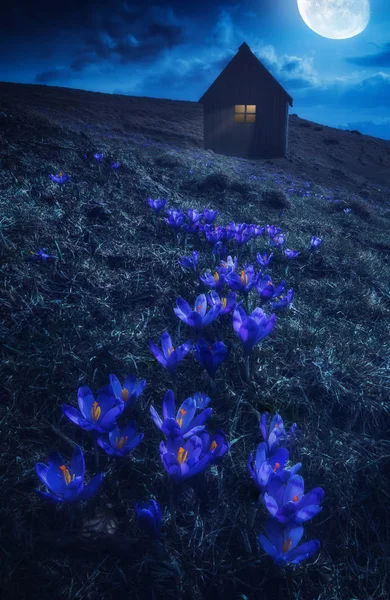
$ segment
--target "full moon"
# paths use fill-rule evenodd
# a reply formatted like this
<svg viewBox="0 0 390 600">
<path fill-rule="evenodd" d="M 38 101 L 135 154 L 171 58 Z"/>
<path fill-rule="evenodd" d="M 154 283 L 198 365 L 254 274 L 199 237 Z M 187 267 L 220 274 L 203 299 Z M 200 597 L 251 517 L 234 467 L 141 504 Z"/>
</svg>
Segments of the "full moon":
<svg viewBox="0 0 390 600">
<path fill-rule="evenodd" d="M 297 0 L 298 9 L 303 20 L 309 28 L 321 36 L 332 39 L 345 39 L 353 37 L 361 33 L 367 27 L 370 17 L 370 7 L 369 0 Z"/>
</svg>

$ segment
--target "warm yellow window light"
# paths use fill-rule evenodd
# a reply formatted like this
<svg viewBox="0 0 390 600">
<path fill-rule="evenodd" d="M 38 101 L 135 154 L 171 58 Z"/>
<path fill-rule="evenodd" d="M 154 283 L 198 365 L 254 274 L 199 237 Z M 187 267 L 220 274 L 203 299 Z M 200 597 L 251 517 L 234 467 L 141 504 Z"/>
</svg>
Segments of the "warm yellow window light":
<svg viewBox="0 0 390 600">
<path fill-rule="evenodd" d="M 235 112 L 234 114 L 235 122 L 240 123 L 254 123 L 256 115 L 256 105 L 235 105 Z"/>
</svg>

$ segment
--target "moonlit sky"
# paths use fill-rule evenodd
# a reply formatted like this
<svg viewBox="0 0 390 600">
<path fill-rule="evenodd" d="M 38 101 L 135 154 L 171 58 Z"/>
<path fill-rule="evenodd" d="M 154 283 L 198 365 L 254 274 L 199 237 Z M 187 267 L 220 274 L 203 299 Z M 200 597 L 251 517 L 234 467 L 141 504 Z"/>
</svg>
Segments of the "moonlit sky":
<svg viewBox="0 0 390 600">
<path fill-rule="evenodd" d="M 139 2 L 115 0 L 35 0 L 6 0 L 0 19 L 0 81 L 51 85 L 108 93 L 197 101 L 245 41 L 255 54 L 293 97 L 294 105 L 290 112 L 316 122 L 334 127 L 357 129 L 364 133 L 390 140 L 390 0 L 371 0 L 371 20 L 365 31 L 351 39 L 337 40 L 323 38 L 309 29 L 300 16 L 295 0 L 195 0 L 143 0 Z"/>
</svg>

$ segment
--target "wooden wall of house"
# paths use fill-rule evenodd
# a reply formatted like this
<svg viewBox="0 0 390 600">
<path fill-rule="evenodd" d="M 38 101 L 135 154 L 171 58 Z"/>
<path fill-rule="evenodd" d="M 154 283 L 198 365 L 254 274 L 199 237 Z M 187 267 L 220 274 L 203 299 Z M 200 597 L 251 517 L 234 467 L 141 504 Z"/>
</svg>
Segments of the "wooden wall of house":
<svg viewBox="0 0 390 600">
<path fill-rule="evenodd" d="M 237 61 L 229 75 L 219 78 L 218 84 L 209 98 L 204 103 L 204 147 L 223 154 L 241 156 L 284 156 L 287 150 L 287 128 L 286 109 L 288 115 L 288 99 L 271 80 L 266 77 L 253 77 L 254 70 L 249 63 L 243 60 L 240 65 Z M 234 122 L 234 104 L 256 104 L 256 122 L 252 124 Z"/>
</svg>

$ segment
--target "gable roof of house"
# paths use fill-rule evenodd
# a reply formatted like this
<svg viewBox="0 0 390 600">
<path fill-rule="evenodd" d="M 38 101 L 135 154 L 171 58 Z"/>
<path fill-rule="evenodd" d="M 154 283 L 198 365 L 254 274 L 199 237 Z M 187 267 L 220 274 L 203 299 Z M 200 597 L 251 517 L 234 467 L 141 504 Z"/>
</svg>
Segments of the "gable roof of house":
<svg viewBox="0 0 390 600">
<path fill-rule="evenodd" d="M 198 101 L 199 102 L 203 102 L 207 100 L 215 90 L 222 78 L 222 76 L 228 72 L 231 64 L 244 57 L 252 62 L 253 69 L 258 72 L 259 76 L 270 78 L 287 98 L 290 106 L 293 107 L 293 99 L 275 78 L 261 62 L 252 52 L 246 42 L 243 42 L 238 51 L 225 67 L 214 81 L 209 87 Z"/>
</svg>

